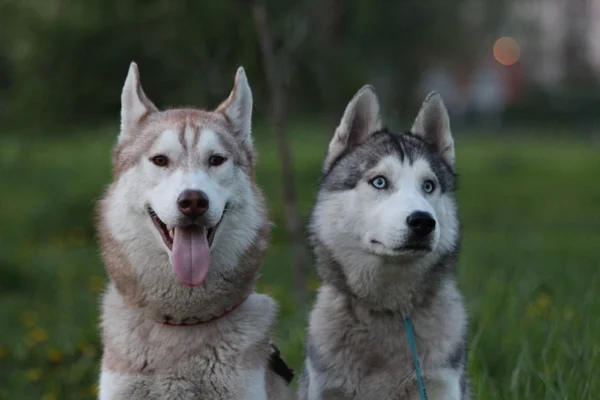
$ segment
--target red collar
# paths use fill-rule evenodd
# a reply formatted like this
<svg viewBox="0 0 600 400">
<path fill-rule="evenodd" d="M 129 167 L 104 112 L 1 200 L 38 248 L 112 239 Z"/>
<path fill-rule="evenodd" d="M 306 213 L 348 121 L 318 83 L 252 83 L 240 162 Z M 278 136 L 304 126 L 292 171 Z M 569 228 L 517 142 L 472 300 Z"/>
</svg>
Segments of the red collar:
<svg viewBox="0 0 600 400">
<path fill-rule="evenodd" d="M 209 323 L 224 317 L 228 315 L 234 311 L 239 307 L 246 301 L 248 297 L 246 297 L 236 304 L 231 308 L 223 312 L 222 314 L 215 316 L 208 320 L 203 321 L 199 321 L 191 323 L 173 323 L 166 321 L 155 321 L 161 324 L 171 326 L 192 326 Z"/>
</svg>

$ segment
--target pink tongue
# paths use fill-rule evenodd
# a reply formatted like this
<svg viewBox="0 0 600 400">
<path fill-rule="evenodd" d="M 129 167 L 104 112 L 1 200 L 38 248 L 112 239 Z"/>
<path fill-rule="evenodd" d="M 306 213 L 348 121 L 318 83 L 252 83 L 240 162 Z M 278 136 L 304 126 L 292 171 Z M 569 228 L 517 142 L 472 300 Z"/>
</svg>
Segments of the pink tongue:
<svg viewBox="0 0 600 400">
<path fill-rule="evenodd" d="M 205 229 L 196 226 L 185 228 L 175 228 L 173 242 L 171 262 L 174 270 L 182 284 L 189 286 L 196 286 L 202 284 L 206 277 L 210 264 L 210 252 Z"/>
</svg>

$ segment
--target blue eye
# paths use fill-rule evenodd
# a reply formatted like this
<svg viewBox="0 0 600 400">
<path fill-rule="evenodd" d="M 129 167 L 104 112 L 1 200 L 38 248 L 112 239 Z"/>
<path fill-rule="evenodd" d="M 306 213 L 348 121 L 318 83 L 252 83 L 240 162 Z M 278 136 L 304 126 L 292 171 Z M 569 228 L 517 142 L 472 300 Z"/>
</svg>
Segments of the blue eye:
<svg viewBox="0 0 600 400">
<path fill-rule="evenodd" d="M 370 181 L 370 184 L 375 188 L 379 190 L 386 189 L 388 186 L 388 182 L 386 178 L 382 176 L 377 176 Z"/>
<path fill-rule="evenodd" d="M 435 190 L 435 185 L 433 181 L 431 180 L 427 180 L 422 184 L 422 188 L 425 193 L 430 194 Z"/>
</svg>

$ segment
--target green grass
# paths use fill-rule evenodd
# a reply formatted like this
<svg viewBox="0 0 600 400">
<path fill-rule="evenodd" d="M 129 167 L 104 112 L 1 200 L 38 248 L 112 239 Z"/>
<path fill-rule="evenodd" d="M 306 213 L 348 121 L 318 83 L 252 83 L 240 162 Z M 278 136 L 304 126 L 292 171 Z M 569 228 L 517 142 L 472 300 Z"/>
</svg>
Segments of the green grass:
<svg viewBox="0 0 600 400">
<path fill-rule="evenodd" d="M 509 137 L 497 136 L 457 137 L 457 156 L 460 179 L 459 197 L 464 236 L 459 279 L 467 300 L 470 317 L 470 373 L 478 399 L 596 399 L 600 394 L 600 264 L 600 148 L 580 140 L 537 138 L 523 133 Z M 74 133 L 61 139 L 39 136 L 22 137 L 4 134 L 0 139 L 0 190 L 2 194 L 0 248 L 0 399 L 93 399 L 101 351 L 98 328 L 98 299 L 106 278 L 99 258 L 93 226 L 93 206 L 110 179 L 110 149 L 117 133 L 113 128 Z M 292 277 L 283 225 L 278 161 L 271 133 L 257 128 L 256 141 L 260 153 L 258 179 L 269 200 L 270 214 L 276 225 L 258 289 L 272 295 L 280 302 L 282 313 L 275 337 L 286 359 L 297 371 L 301 368 L 307 304 L 296 304 L 291 296 Z M 322 126 L 297 125 L 290 133 L 296 170 L 296 183 L 303 215 L 307 215 L 312 203 L 329 134 Z"/>
</svg>

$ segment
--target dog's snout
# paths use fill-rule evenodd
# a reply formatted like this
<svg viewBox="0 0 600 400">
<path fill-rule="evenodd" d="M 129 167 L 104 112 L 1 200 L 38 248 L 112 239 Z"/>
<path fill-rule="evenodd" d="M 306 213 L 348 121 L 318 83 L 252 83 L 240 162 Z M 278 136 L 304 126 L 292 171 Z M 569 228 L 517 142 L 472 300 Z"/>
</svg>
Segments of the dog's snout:
<svg viewBox="0 0 600 400">
<path fill-rule="evenodd" d="M 197 190 L 185 190 L 178 196 L 177 203 L 180 211 L 185 215 L 192 218 L 201 216 L 206 213 L 209 207 L 209 201 L 208 197 L 205 192 Z"/>
<path fill-rule="evenodd" d="M 417 211 L 412 213 L 408 216 L 406 221 L 408 225 L 414 233 L 418 235 L 423 236 L 430 234 L 434 229 L 436 225 L 436 222 L 432 215 L 426 212 L 421 211 Z"/>
</svg>

